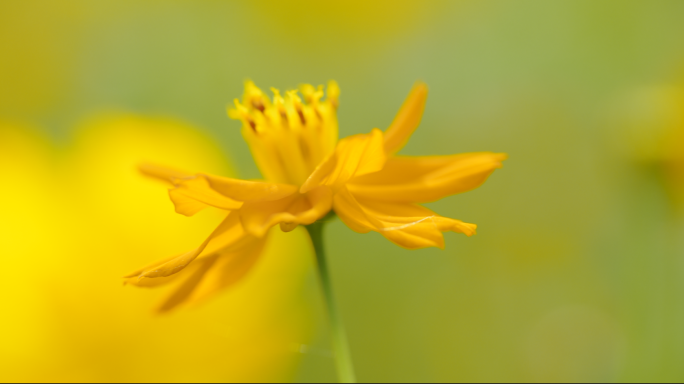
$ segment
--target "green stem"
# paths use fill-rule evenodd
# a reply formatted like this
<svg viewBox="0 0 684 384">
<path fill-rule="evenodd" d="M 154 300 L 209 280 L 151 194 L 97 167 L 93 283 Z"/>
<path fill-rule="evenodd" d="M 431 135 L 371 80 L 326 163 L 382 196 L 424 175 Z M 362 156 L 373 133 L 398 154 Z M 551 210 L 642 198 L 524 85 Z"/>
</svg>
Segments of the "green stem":
<svg viewBox="0 0 684 384">
<path fill-rule="evenodd" d="M 344 383 L 355 383 L 356 381 L 350 351 L 342 322 L 338 312 L 332 291 L 332 287 L 327 265 L 323 243 L 323 228 L 326 221 L 319 221 L 307 226 L 306 227 L 310 235 L 315 250 L 317 265 L 326 306 L 331 323 L 332 343 L 339 380 Z"/>
</svg>

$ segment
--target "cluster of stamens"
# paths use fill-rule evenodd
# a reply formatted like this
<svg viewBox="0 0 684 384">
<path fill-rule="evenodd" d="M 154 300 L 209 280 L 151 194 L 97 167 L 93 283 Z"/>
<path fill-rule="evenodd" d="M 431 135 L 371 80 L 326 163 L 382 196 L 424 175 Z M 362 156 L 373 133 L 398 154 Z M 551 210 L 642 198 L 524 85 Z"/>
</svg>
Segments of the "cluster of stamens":
<svg viewBox="0 0 684 384">
<path fill-rule="evenodd" d="M 276 89 L 271 88 L 273 95 L 272 100 L 249 80 L 245 85 L 245 93 L 242 101 L 235 100 L 235 106 L 228 111 L 229 117 L 243 122 L 243 134 L 265 178 L 269 180 L 294 184 L 301 184 L 326 157 L 334 150 L 337 141 L 338 133 L 336 112 L 338 104 L 339 89 L 334 81 L 328 84 L 326 97 L 323 86 L 302 85 L 299 90 L 286 91 L 284 96 Z"/>
<path fill-rule="evenodd" d="M 337 109 L 339 90 L 336 84 L 332 81 L 328 86 L 328 94 L 326 100 L 322 100 L 325 94 L 323 85 L 316 87 L 308 84 L 300 86 L 299 90 L 304 98 L 304 102 L 296 90 L 288 90 L 284 98 L 278 89 L 272 88 L 273 96 L 272 100 L 249 80 L 245 85 L 245 94 L 242 102 L 235 100 L 235 108 L 228 111 L 231 118 L 241 120 L 257 134 L 268 126 L 296 127 L 319 126 Z"/>
</svg>

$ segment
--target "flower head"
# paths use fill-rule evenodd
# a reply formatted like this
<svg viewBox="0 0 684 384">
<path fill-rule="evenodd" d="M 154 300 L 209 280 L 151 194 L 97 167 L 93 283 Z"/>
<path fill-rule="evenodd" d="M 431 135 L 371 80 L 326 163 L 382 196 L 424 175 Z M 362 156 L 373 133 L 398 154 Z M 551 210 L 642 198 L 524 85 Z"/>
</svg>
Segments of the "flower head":
<svg viewBox="0 0 684 384">
<path fill-rule="evenodd" d="M 242 133 L 252 152 L 263 175 L 268 181 L 293 185 L 302 185 L 313 171 L 334 149 L 338 139 L 338 132 L 336 112 L 338 101 L 339 89 L 335 82 L 330 82 L 327 91 L 327 98 L 323 101 L 324 93 L 322 86 L 315 88 L 309 84 L 301 87 L 304 100 L 298 95 L 297 91 L 287 91 L 284 98 L 277 89 L 272 89 L 274 95 L 272 100 L 250 81 L 245 84 L 245 92 L 242 103 L 235 99 L 235 108 L 228 111 L 230 117 L 243 122 Z"/>
<path fill-rule="evenodd" d="M 169 193 L 178 213 L 190 216 L 207 207 L 214 207 L 228 212 L 227 217 L 197 249 L 153 264 L 127 275 L 129 283 L 136 285 L 154 285 L 173 278 L 181 271 L 195 275 L 167 308 L 197 296 L 198 292 L 211 293 L 232 284 L 247 273 L 258 257 L 272 227 L 277 226 L 286 233 L 301 225 L 310 225 L 333 210 L 351 230 L 361 233 L 375 231 L 404 248 L 444 247 L 443 232 L 452 231 L 471 235 L 475 234 L 476 225 L 441 216 L 418 204 L 477 188 L 496 168 L 500 168 L 506 155 L 487 152 L 443 156 L 409 157 L 395 155 L 405 144 L 420 122 L 428 92 L 426 85 L 419 83 L 414 87 L 393 122 L 385 132 L 375 128 L 370 133 L 354 135 L 338 141 L 337 108 L 339 104 L 339 88 L 335 82 L 329 82 L 327 89 L 305 85 L 298 91 L 287 91 L 284 97 L 274 88 L 272 99 L 248 80 L 242 102 L 236 100 L 228 115 L 242 122 L 242 133 L 252 152 L 265 180 L 248 181 L 200 173 L 192 175 L 149 164 L 141 167 L 143 173 L 166 181 L 174 186 Z M 208 289 L 198 290 L 200 282 L 208 279 L 216 282 Z"/>
</svg>

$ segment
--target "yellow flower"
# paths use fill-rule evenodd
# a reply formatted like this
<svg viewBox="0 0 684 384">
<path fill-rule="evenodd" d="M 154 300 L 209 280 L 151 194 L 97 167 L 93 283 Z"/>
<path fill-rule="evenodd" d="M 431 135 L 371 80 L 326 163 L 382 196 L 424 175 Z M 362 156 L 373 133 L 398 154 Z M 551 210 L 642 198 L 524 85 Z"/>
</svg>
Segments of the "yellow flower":
<svg viewBox="0 0 684 384">
<path fill-rule="evenodd" d="M 415 86 L 389 128 L 384 132 L 376 128 L 368 134 L 358 134 L 338 141 L 337 111 L 339 90 L 335 82 L 329 82 L 325 101 L 323 87 L 305 85 L 300 88 L 303 99 L 294 91 L 288 91 L 283 98 L 276 89 L 272 100 L 251 82 L 247 82 L 242 102 L 235 100 L 235 108 L 229 110 L 229 117 L 243 121 L 242 132 L 264 177 L 265 181 L 247 181 L 200 173 L 192 175 L 157 166 L 146 165 L 141 168 L 145 174 L 165 180 L 174 186 L 169 193 L 178 213 L 190 216 L 207 207 L 215 207 L 229 212 L 225 219 L 197 249 L 137 270 L 126 277 L 132 285 L 156 286 L 176 278 L 179 271 L 193 275 L 163 308 L 169 309 L 185 301 L 200 299 L 232 284 L 246 274 L 258 258 L 271 228 L 277 225 L 286 233 L 301 225 L 309 225 L 324 217 L 332 210 L 353 230 L 360 233 L 375 231 L 403 248 L 445 247 L 442 232 L 451 231 L 474 235 L 476 225 L 440 216 L 417 203 L 433 201 L 479 187 L 496 168 L 500 168 L 506 155 L 487 152 L 443 156 L 413 157 L 397 156 L 396 152 L 403 147 L 420 122 L 428 92 L 426 85 L 420 83 Z"/>
</svg>

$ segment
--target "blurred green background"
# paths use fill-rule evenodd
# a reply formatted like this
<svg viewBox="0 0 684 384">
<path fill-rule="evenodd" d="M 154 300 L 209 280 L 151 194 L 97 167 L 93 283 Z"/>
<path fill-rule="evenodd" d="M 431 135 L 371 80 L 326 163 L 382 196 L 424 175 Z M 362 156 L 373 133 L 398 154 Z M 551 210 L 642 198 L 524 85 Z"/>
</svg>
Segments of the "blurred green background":
<svg viewBox="0 0 684 384">
<path fill-rule="evenodd" d="M 341 86 L 340 137 L 387 127 L 415 80 L 425 81 L 431 89 L 423 122 L 402 154 L 425 155 L 480 151 L 507 152 L 511 158 L 480 189 L 428 205 L 443 215 L 478 224 L 478 236 L 446 235 L 447 250 L 404 251 L 376 234 L 357 235 L 338 221 L 328 227 L 327 239 L 334 282 L 361 381 L 684 381 L 684 223 L 678 206 L 677 173 L 664 166 L 679 147 L 662 138 L 682 126 L 683 105 L 669 95 L 684 84 L 684 1 L 450 1 L 354 0 L 342 2 L 302 1 L 3 1 L 0 6 L 0 120 L 39 128 L 27 130 L 47 138 L 45 145 L 70 152 L 83 134 L 83 120 L 101 113 L 161 117 L 187 122 L 208 138 L 195 152 L 218 153 L 203 163 L 187 153 L 175 159 L 170 148 L 163 161 L 185 169 L 219 162 L 216 157 L 227 156 L 225 170 L 247 179 L 260 177 L 236 122 L 226 118 L 225 107 L 242 93 L 242 82 L 249 77 L 262 87 L 293 88 L 302 83 L 322 84 L 334 78 Z M 200 350 L 212 343 L 213 362 L 187 361 L 178 377 L 162 362 L 155 369 L 117 362 L 117 354 L 94 365 L 73 354 L 70 368 L 54 371 L 54 380 L 232 380 L 229 359 L 243 359 L 258 372 L 273 370 L 275 376 L 240 376 L 240 380 L 336 380 L 323 312 L 306 244 L 300 239 L 302 272 L 279 277 L 272 290 L 292 286 L 287 296 L 294 308 L 251 313 L 252 318 L 271 316 L 262 326 L 275 327 L 283 311 L 297 311 L 287 317 L 299 346 L 280 359 L 230 350 L 211 338 L 223 318 L 241 312 L 240 301 L 230 301 L 231 291 L 190 315 L 180 312 L 160 319 L 151 315 L 152 300 L 136 304 L 130 328 L 142 317 L 150 330 L 159 322 L 181 321 L 180 335 L 214 322 L 203 338 L 182 337 L 183 350 Z M 120 288 L 117 277 L 155 258 L 132 248 L 118 270 L 100 278 L 120 305 L 144 293 Z M 40 322 L 43 306 L 61 307 L 62 296 L 48 298 L 39 289 L 33 301 L 15 300 L 5 305 L 0 325 L 20 315 Z M 11 343 L 0 347 L 1 353 L 28 367 L 78 345 L 66 340 L 45 352 L 42 343 L 20 355 Z M 91 152 L 131 153 L 131 140 L 92 139 Z M 165 142 L 159 128 L 131 160 L 152 160 Z M 99 257 L 89 252 L 56 254 L 28 252 L 26 259 L 58 257 L 68 264 Z M 17 225 L 6 214 L 0 214 L 1 243 L 13 242 L 6 230 Z M 26 166 L 20 154 L 0 157 L 9 170 Z M 30 187 L 12 179 L 2 183 L 18 192 Z M 98 338 L 93 348 L 107 350 L 114 341 Z M 161 185 L 155 196 L 172 215 Z M 94 335 L 112 330 L 96 323 L 88 325 Z M 258 348 L 248 339 L 230 345 L 236 348 Z M 0 380 L 34 377 L 6 371 Z M 80 237 L 68 224 L 63 236 Z M 134 211 L 120 222 L 141 220 Z M 132 167 L 115 171 L 138 177 Z M 52 185 L 31 193 L 52 194 Z M 145 342 L 127 340 L 132 351 Z M 50 336 L 67 331 L 49 326 Z M 4 251 L 3 263 L 17 256 Z M 75 375 L 86 364 L 89 375 Z M 21 272 L 23 284 L 34 278 Z M 181 219 L 187 229 L 195 219 Z M 31 232 L 35 223 L 18 227 Z M 244 303 L 253 295 L 243 289 Z M 290 368 L 274 368 L 286 360 Z"/>
</svg>

